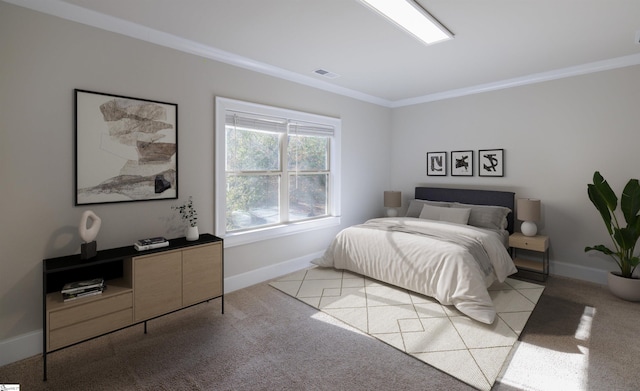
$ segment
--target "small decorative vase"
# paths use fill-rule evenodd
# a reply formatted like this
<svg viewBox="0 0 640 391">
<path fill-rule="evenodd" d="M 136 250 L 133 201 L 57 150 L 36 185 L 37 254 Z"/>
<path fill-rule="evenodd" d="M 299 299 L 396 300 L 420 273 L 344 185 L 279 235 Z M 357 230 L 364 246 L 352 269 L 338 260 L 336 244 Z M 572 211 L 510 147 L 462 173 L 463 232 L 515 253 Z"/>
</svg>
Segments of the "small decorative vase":
<svg viewBox="0 0 640 391">
<path fill-rule="evenodd" d="M 614 272 L 610 272 L 608 275 L 608 285 L 611 292 L 616 296 L 622 299 L 629 301 L 640 301 L 640 278 L 625 278 Z"/>
<path fill-rule="evenodd" d="M 193 241 L 198 240 L 199 236 L 198 226 L 189 226 L 187 229 L 186 236 L 186 240 L 189 241 Z"/>
</svg>

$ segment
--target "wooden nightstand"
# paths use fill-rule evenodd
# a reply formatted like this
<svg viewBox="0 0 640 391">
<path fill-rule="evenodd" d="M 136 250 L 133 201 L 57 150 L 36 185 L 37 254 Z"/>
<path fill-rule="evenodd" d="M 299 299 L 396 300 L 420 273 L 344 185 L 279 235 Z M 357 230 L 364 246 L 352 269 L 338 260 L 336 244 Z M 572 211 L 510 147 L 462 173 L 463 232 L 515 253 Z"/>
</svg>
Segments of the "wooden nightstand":
<svg viewBox="0 0 640 391">
<path fill-rule="evenodd" d="M 548 236 L 539 235 L 533 236 L 526 236 L 521 233 L 517 232 L 509 236 L 509 245 L 511 249 L 511 254 L 515 264 L 518 269 L 518 275 L 525 277 L 531 275 L 535 278 L 545 281 L 549 273 L 549 258 L 548 254 L 549 244 L 549 240 Z M 541 253 L 543 259 L 539 261 L 523 258 L 518 258 L 515 253 L 518 249 Z"/>
</svg>

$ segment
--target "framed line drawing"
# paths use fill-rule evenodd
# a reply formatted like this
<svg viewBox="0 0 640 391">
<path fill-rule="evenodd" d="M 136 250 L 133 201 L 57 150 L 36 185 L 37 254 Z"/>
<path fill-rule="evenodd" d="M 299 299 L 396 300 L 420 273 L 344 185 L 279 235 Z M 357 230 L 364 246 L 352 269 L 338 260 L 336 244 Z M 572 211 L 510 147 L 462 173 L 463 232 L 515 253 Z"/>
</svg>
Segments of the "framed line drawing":
<svg viewBox="0 0 640 391">
<path fill-rule="evenodd" d="M 479 150 L 478 163 L 479 176 L 492 177 L 500 177 L 504 176 L 504 149 L 492 149 L 488 150 Z"/>
<path fill-rule="evenodd" d="M 178 130 L 178 108 L 177 104 L 156 101 L 75 89 L 75 206 L 81 205 L 141 201 L 178 198 L 177 144 Z"/>
<path fill-rule="evenodd" d="M 427 176 L 447 176 L 447 152 L 429 152 L 426 154 L 427 160 Z"/>
<path fill-rule="evenodd" d="M 473 176 L 473 151 L 469 150 L 470 151 L 452 151 L 450 160 L 451 164 L 451 176 Z"/>
</svg>

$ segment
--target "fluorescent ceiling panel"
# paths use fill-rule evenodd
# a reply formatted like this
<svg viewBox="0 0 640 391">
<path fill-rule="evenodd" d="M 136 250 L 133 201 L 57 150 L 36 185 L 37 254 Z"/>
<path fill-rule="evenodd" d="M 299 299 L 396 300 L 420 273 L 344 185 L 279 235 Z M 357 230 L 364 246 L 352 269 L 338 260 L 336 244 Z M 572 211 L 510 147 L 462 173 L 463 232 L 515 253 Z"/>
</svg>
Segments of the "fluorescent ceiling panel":
<svg viewBox="0 0 640 391">
<path fill-rule="evenodd" d="M 453 34 L 441 24 L 423 8 L 413 0 L 360 0 L 360 1 L 390 20 L 406 31 L 427 44 L 431 44 L 453 38 Z"/>
</svg>

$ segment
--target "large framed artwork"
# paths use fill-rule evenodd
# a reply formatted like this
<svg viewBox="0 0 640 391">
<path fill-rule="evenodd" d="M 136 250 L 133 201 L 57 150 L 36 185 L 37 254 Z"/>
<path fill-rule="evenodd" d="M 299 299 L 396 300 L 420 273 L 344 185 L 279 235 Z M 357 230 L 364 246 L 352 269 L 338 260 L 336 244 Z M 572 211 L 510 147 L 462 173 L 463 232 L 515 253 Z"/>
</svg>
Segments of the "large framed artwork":
<svg viewBox="0 0 640 391">
<path fill-rule="evenodd" d="M 469 150 L 470 151 L 451 151 L 451 176 L 473 176 L 473 151 Z"/>
<path fill-rule="evenodd" d="M 178 126 L 178 108 L 176 104 L 75 89 L 75 154 L 76 182 L 75 205 L 79 205 L 156 200 L 161 199 L 176 199 L 178 195 L 177 146 Z"/>
<path fill-rule="evenodd" d="M 447 152 L 427 152 L 427 176 L 447 176 Z"/>
<path fill-rule="evenodd" d="M 478 167 L 479 171 L 479 176 L 485 176 L 500 177 L 504 176 L 504 149 L 491 149 L 489 150 L 479 150 L 479 163 Z"/>
</svg>

